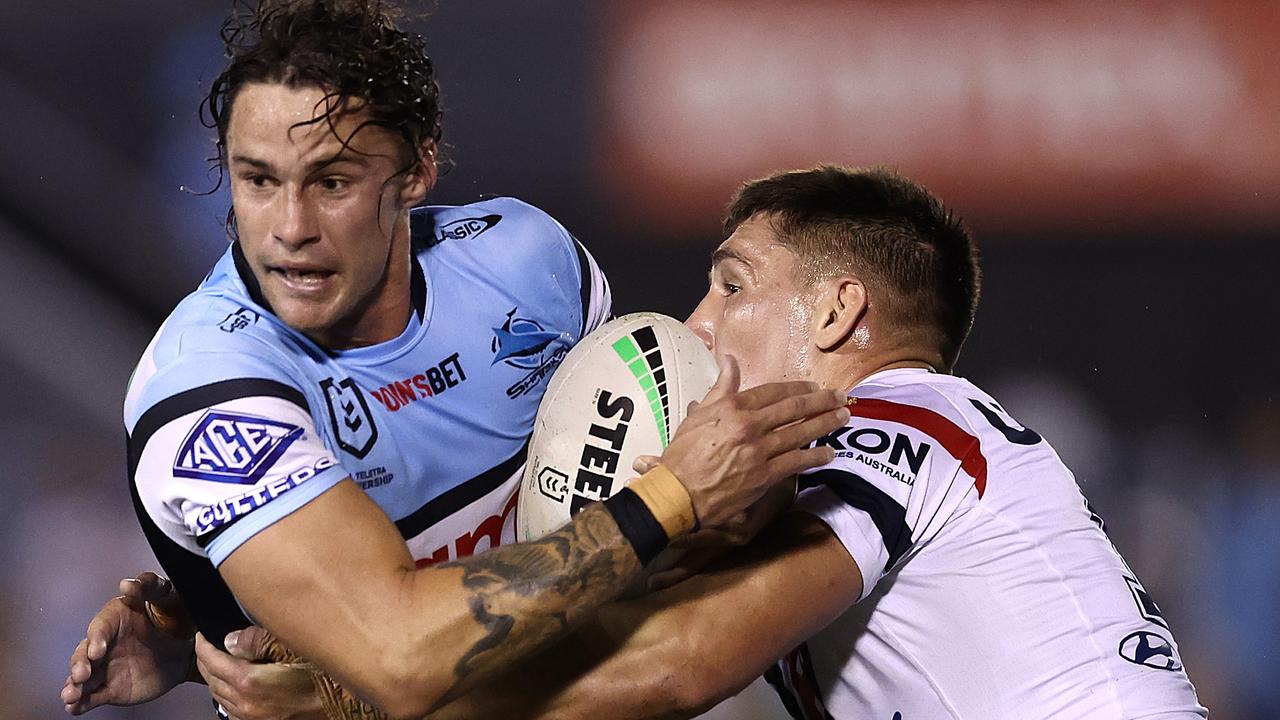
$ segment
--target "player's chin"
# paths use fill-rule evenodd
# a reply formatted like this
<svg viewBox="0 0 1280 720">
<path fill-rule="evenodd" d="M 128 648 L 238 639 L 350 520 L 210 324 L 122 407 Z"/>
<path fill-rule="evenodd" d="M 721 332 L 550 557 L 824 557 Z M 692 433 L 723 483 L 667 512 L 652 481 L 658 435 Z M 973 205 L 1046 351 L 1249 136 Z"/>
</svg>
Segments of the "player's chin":
<svg viewBox="0 0 1280 720">
<path fill-rule="evenodd" d="M 339 314 L 335 309 L 336 302 L 325 302 L 314 299 L 301 299 L 286 297 L 277 300 L 271 300 L 273 312 L 288 326 L 304 334 L 311 336 L 323 336 L 337 321 Z"/>
</svg>

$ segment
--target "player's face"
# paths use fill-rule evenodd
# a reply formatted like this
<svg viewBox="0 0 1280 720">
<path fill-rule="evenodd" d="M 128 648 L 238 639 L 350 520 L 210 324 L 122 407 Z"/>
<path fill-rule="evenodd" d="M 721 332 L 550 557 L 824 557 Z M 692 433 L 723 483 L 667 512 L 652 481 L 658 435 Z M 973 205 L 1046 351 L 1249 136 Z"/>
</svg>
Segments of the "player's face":
<svg viewBox="0 0 1280 720">
<path fill-rule="evenodd" d="M 411 197 L 419 184 L 392 177 L 404 163 L 403 144 L 387 129 L 370 125 L 349 136 L 369 115 L 357 108 L 335 114 L 332 119 L 302 126 L 322 112 L 324 92 L 316 87 L 292 88 L 273 83 L 246 84 L 235 98 L 227 134 L 227 153 L 233 203 L 242 251 L 272 310 L 281 320 L 327 347 L 338 349 L 388 340 L 403 331 L 410 310 L 408 232 L 404 209 L 426 193 Z M 340 138 L 350 138 L 346 149 Z"/>
<path fill-rule="evenodd" d="M 736 357 L 741 370 L 743 388 L 784 379 L 806 379 L 810 373 L 813 344 L 810 338 L 810 325 L 814 304 L 812 293 L 795 280 L 796 257 L 791 250 L 777 242 L 775 232 L 765 218 L 757 217 L 744 222 L 713 254 L 709 290 L 686 323 L 719 358 L 727 354 Z"/>
</svg>

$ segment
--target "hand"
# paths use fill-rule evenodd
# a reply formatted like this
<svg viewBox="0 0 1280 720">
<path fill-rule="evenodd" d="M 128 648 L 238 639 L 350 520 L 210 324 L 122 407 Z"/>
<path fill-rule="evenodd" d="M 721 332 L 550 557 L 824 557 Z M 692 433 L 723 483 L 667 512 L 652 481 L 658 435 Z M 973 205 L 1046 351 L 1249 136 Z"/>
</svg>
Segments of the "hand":
<svg viewBox="0 0 1280 720">
<path fill-rule="evenodd" d="M 178 595 L 169 581 L 150 571 L 120 582 L 120 596 L 108 601 L 90 622 L 85 638 L 76 647 L 70 660 L 70 673 L 60 694 L 67 713 L 78 715 L 101 705 L 134 705 L 155 699 L 186 679 L 192 666 L 193 652 L 192 630 Z M 147 603 L 153 604 L 153 613 L 147 612 Z"/>
<path fill-rule="evenodd" d="M 222 652 L 199 634 L 196 639 L 197 667 L 208 683 L 212 696 L 228 713 L 233 720 L 325 719 L 325 715 L 309 671 L 292 665 L 270 662 L 271 635 L 263 628 L 252 626 L 243 630 L 229 633 L 224 642 L 229 652 Z"/>
<path fill-rule="evenodd" d="M 774 382 L 739 392 L 738 366 L 731 356 L 721 361 L 721 374 L 702 402 L 690 404 L 689 412 L 662 456 L 662 463 L 684 484 L 691 497 L 695 514 L 704 529 L 722 529 L 761 497 L 769 487 L 802 471 L 831 461 L 834 453 L 828 446 L 806 447 L 812 441 L 843 426 L 849 419 L 845 393 L 823 389 L 811 382 Z"/>
</svg>

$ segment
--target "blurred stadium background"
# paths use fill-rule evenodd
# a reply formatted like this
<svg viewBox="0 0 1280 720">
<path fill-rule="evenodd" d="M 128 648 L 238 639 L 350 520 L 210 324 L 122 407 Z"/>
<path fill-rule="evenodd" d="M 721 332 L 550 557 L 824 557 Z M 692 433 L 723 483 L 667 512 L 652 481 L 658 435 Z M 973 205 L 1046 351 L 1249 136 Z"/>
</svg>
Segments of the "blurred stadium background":
<svg viewBox="0 0 1280 720">
<path fill-rule="evenodd" d="M 612 279 L 617 312 L 651 309 L 683 317 L 700 297 L 721 208 L 739 181 L 780 169 L 828 162 L 893 165 L 936 191 L 968 220 L 984 252 L 985 292 L 977 326 L 958 368 L 1055 444 L 1108 524 L 1108 531 L 1173 623 L 1188 671 L 1217 720 L 1272 720 L 1280 716 L 1280 385 L 1275 368 L 1280 349 L 1280 58 L 1280 5 L 1270 1 L 1184 2 L 873 2 L 442 0 L 419 22 L 443 84 L 448 170 L 432 201 L 458 204 L 495 194 L 512 194 L 548 209 L 588 244 Z M 133 519 L 125 484 L 120 407 L 128 374 L 154 329 L 226 246 L 221 223 L 229 200 L 208 168 L 213 136 L 197 122 L 196 105 L 222 63 L 216 32 L 230 0 L 100 2 L 7 0 L 0 6 L 0 451 L 0 585 L 0 718 L 57 718 L 67 655 L 120 576 L 156 566 Z M 201 717 L 209 710 L 204 690 L 188 687 L 146 709 L 94 711 L 99 719 Z"/>
</svg>

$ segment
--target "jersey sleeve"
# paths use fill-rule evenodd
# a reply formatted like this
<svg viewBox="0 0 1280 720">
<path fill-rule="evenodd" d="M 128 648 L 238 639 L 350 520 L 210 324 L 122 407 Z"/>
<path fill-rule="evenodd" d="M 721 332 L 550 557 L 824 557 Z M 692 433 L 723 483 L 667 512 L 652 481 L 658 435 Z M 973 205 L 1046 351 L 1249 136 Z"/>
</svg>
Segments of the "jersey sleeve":
<svg viewBox="0 0 1280 720">
<path fill-rule="evenodd" d="M 581 242 L 564 231 L 572 245 L 579 266 L 579 298 L 583 321 L 579 340 L 608 321 L 612 315 L 612 304 L 611 292 L 607 279 L 592 256 Z"/>
<path fill-rule="evenodd" d="M 130 471 L 136 498 L 151 522 L 172 542 L 219 565 L 245 541 L 329 489 L 347 475 L 332 452 L 326 448 L 314 424 L 305 396 L 291 385 L 269 378 L 236 378 L 198 385 L 162 398 L 141 414 L 128 436 Z"/>
<path fill-rule="evenodd" d="M 525 221 L 537 227 L 539 231 L 529 236 L 544 239 L 531 249 L 537 256 L 535 262 L 545 267 L 558 285 L 563 298 L 579 309 L 578 340 L 606 322 L 611 316 L 611 291 L 605 275 L 584 245 L 556 220 L 546 213 L 521 201 L 509 199 L 527 209 Z"/>
<path fill-rule="evenodd" d="M 936 411 L 916 405 L 875 398 L 861 398 L 851 405 L 851 421 L 844 427 L 817 442 L 832 447 L 836 455 L 831 463 L 801 474 L 796 509 L 814 515 L 829 526 L 857 564 L 864 580 L 861 599 L 867 596 L 885 574 L 936 535 L 969 498 L 977 498 L 985 487 L 986 468 L 977 435 Z"/>
</svg>

